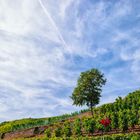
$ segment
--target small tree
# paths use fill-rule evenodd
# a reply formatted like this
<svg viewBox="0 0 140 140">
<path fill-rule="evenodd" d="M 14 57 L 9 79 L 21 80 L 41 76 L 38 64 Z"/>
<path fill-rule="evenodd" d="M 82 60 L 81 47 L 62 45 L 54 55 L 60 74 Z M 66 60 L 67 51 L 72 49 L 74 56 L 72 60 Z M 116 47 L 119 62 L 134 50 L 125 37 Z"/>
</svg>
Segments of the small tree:
<svg viewBox="0 0 140 140">
<path fill-rule="evenodd" d="M 93 116 L 93 107 L 98 104 L 100 99 L 102 90 L 102 86 L 105 85 L 106 81 L 105 77 L 104 79 L 104 74 L 103 74 L 97 69 L 92 69 L 85 72 L 82 72 L 78 80 L 77 85 L 72 94 L 71 99 L 73 100 L 73 104 L 75 105 L 84 106 L 82 105 L 86 105 L 91 108 L 91 113 Z"/>
</svg>

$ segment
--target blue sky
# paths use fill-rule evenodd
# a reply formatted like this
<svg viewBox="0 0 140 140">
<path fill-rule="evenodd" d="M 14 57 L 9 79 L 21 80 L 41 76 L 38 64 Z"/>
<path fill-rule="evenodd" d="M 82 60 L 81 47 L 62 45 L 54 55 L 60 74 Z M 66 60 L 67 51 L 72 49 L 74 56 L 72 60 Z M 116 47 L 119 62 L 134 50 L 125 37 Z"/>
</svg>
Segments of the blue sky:
<svg viewBox="0 0 140 140">
<path fill-rule="evenodd" d="M 124 97 L 128 93 L 140 87 L 140 33 L 140 0 L 66 0 L 0 0 L 0 121 L 3 121 L 17 119 L 28 117 L 45 117 L 67 113 L 69 113 L 81 109 L 78 107 L 72 106 L 72 100 L 69 98 L 76 84 L 77 79 L 80 73 L 91 68 L 99 68 L 104 74 L 107 79 L 107 83 L 103 90 L 102 96 L 100 104 L 108 102 L 113 102 L 116 97 L 120 96 Z"/>
</svg>

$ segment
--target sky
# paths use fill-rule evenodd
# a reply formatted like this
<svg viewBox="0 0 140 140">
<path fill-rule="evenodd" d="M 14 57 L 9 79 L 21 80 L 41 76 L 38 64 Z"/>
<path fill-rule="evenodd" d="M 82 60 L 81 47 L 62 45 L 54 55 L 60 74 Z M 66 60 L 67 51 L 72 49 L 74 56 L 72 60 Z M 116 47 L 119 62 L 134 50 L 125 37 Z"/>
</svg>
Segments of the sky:
<svg viewBox="0 0 140 140">
<path fill-rule="evenodd" d="M 46 117 L 60 115 L 66 113 L 70 113 L 82 109 L 79 107 L 73 106 L 70 97 L 77 82 L 77 80 L 81 72 L 94 68 L 98 69 L 105 75 L 107 82 L 103 89 L 100 105 L 101 104 L 114 101 L 119 96 L 125 97 L 128 93 L 140 88 L 140 4 L 140 0 L 56 0 L 0 0 L 0 122 L 4 121 L 31 117 L 35 118 L 40 117 Z"/>
</svg>

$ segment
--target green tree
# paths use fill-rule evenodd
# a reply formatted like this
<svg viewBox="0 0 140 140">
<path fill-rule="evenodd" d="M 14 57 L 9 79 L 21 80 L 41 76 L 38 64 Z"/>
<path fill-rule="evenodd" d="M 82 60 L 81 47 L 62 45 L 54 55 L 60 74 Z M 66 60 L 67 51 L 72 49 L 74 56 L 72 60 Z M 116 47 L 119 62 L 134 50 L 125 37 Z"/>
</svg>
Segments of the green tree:
<svg viewBox="0 0 140 140">
<path fill-rule="evenodd" d="M 105 85 L 106 81 L 105 77 L 104 79 L 104 74 L 103 74 L 97 69 L 92 69 L 81 73 L 77 83 L 77 85 L 72 94 L 71 98 L 73 101 L 73 105 L 80 106 L 86 105 L 91 108 L 91 113 L 93 116 L 93 107 L 98 104 L 100 99 L 102 90 L 102 86 Z"/>
</svg>

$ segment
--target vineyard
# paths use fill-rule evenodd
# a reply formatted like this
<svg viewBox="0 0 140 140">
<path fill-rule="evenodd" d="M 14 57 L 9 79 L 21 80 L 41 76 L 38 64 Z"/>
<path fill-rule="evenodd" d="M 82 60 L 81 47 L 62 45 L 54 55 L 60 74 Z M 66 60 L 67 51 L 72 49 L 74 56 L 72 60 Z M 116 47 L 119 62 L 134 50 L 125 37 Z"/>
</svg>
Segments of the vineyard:
<svg viewBox="0 0 140 140">
<path fill-rule="evenodd" d="M 123 100 L 121 97 L 117 98 L 115 102 L 114 103 L 102 105 L 103 106 L 94 109 L 94 115 L 92 118 L 91 116 L 87 117 L 78 118 L 71 122 L 72 121 L 66 121 L 62 124 L 64 125 L 58 123 L 45 131 L 47 137 L 68 137 L 73 136 L 78 137 L 82 135 L 83 136 L 89 136 L 94 135 L 103 134 L 106 132 L 117 131 L 121 132 L 134 131 L 137 127 L 140 131 L 139 127 L 140 125 L 140 91 L 136 91 L 136 92 L 131 93 L 126 97 Z"/>
<path fill-rule="evenodd" d="M 1 138 L 4 138 L 4 135 L 8 132 L 12 132 L 22 130 L 24 130 L 28 128 L 37 128 L 35 129 L 34 130 L 34 136 L 36 136 L 43 135 L 44 139 L 58 139 L 63 137 L 64 138 L 75 139 L 79 137 L 84 136 L 80 139 L 87 139 L 86 136 L 90 139 L 97 139 L 101 138 L 102 134 L 104 136 L 104 140 L 113 139 L 120 139 L 116 137 L 118 137 L 128 139 L 134 137 L 134 139 L 140 139 L 139 132 L 140 134 L 140 90 L 137 90 L 136 92 L 130 93 L 124 98 L 118 97 L 115 101 L 114 103 L 105 104 L 101 106 L 94 108 L 94 113 L 93 117 L 90 115 L 81 115 L 84 113 L 90 114 L 88 109 L 70 114 L 66 114 L 61 116 L 49 118 L 35 119 L 26 119 L 9 122 L 4 122 L 0 124 L 0 128 Z M 47 129 L 41 131 L 38 129 L 42 126 L 48 126 Z M 118 133 L 129 133 L 129 134 L 116 134 Z M 137 132 L 137 134 L 133 134 L 135 132 Z"/>
</svg>

